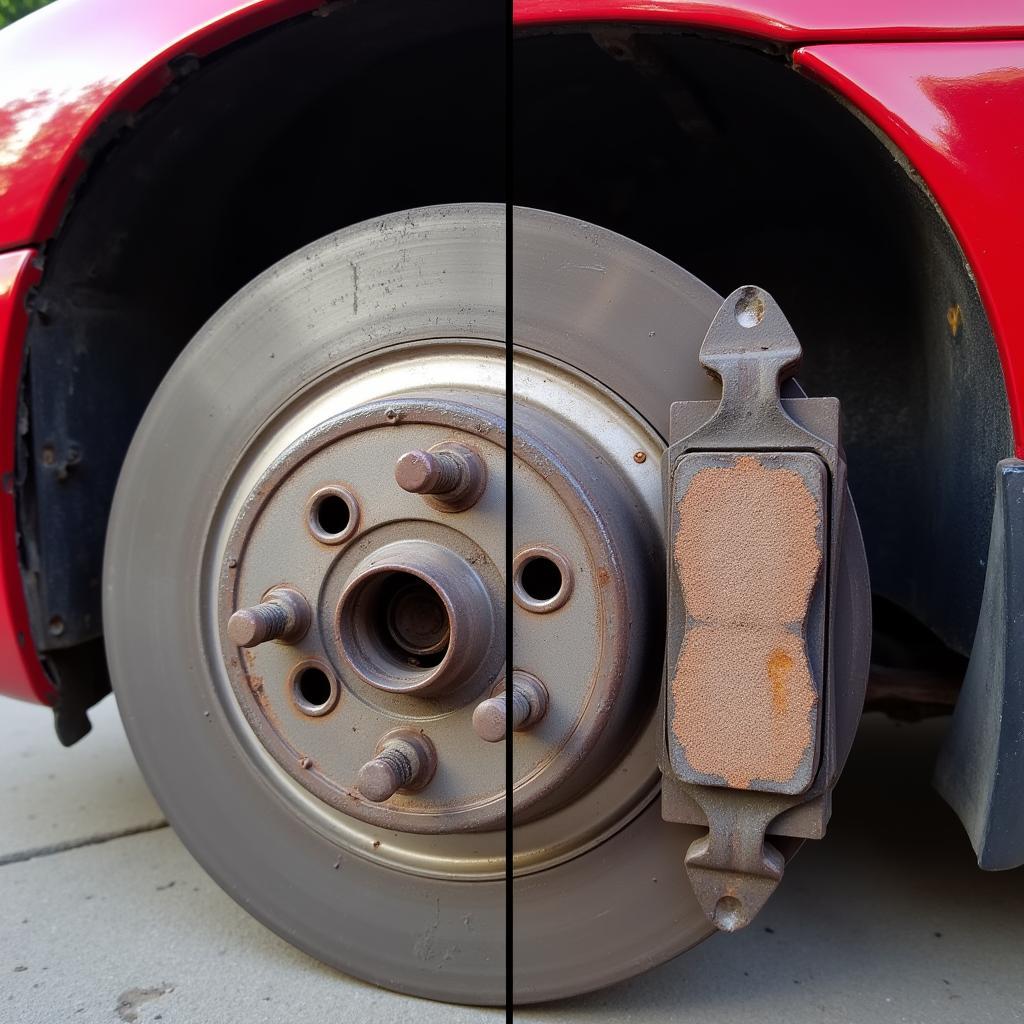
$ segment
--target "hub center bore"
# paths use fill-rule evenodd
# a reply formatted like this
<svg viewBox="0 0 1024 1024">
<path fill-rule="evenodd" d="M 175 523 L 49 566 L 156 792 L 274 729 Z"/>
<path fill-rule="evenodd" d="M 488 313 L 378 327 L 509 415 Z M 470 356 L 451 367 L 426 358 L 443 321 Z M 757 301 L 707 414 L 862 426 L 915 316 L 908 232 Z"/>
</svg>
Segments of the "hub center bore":
<svg viewBox="0 0 1024 1024">
<path fill-rule="evenodd" d="M 354 671 L 372 686 L 389 693 L 429 696 L 451 692 L 471 679 L 497 639 L 492 599 L 473 567 L 458 554 L 438 544 L 420 540 L 406 540 L 383 546 L 358 565 L 342 593 L 338 613 L 338 631 L 342 655 Z"/>
<path fill-rule="evenodd" d="M 383 613 L 377 627 L 381 637 L 385 635 L 382 623 L 386 629 L 386 635 L 399 651 L 407 656 L 410 664 L 419 667 L 429 667 L 438 664 L 449 646 L 450 622 L 443 602 L 427 584 L 403 573 L 397 573 L 386 582 L 383 606 Z"/>
</svg>

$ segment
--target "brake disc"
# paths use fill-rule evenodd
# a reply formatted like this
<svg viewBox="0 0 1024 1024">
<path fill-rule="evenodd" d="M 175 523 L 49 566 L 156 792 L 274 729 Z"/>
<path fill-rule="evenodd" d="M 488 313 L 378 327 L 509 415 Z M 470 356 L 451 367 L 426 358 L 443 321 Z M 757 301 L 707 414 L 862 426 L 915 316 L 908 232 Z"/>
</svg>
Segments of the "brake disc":
<svg viewBox="0 0 1024 1024">
<path fill-rule="evenodd" d="M 513 611 L 515 669 L 542 683 L 549 699 L 544 719 L 514 736 L 515 873 L 514 985 L 517 1002 L 543 1001 L 589 990 L 634 975 L 685 950 L 714 931 L 714 907 L 732 906 L 712 898 L 710 913 L 695 896 L 686 867 L 688 850 L 705 835 L 708 820 L 669 788 L 666 802 L 658 800 L 665 720 L 657 706 L 665 656 L 665 520 L 662 472 L 672 403 L 684 401 L 713 412 L 722 390 L 700 363 L 700 346 L 723 301 L 715 292 L 672 263 L 622 236 L 578 221 L 534 210 L 516 210 L 513 223 L 515 447 L 546 451 L 549 469 L 537 480 L 524 471 L 515 475 L 514 586 L 530 588 L 515 568 L 541 559 L 552 594 L 563 597 L 550 580 L 571 581 L 571 596 L 548 608 L 520 600 Z M 847 495 L 833 648 L 842 667 L 837 687 L 851 695 L 835 709 L 835 763 L 841 766 L 852 742 L 870 649 L 867 571 L 859 530 Z M 785 821 L 773 843 L 785 858 L 797 848 L 800 836 L 821 835 L 830 810 L 826 800 L 801 819 Z M 542 790 L 548 795 L 525 806 L 519 795 Z M 739 916 L 718 914 L 719 927 L 735 926 Z M 786 395 L 803 394 L 791 381 Z"/>
</svg>

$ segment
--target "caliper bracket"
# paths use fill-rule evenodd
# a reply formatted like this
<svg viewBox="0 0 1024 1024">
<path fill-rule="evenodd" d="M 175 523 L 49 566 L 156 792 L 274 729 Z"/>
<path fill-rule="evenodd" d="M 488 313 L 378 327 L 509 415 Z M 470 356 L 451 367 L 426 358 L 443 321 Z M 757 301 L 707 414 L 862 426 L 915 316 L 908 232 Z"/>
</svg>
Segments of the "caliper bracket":
<svg viewBox="0 0 1024 1024">
<path fill-rule="evenodd" d="M 791 378 L 801 359 L 801 346 L 781 310 L 764 290 L 746 285 L 725 298 L 700 348 L 701 363 L 723 384 L 721 402 L 681 402 L 672 405 L 670 445 L 663 464 L 666 521 L 669 535 L 666 673 L 663 690 L 662 813 L 665 820 L 707 825 L 709 834 L 690 844 L 685 868 L 704 911 L 716 926 L 729 932 L 750 923 L 783 875 L 784 858 L 765 833 L 813 837 L 823 836 L 830 809 L 830 790 L 838 771 L 833 708 L 829 690 L 833 596 L 846 491 L 846 468 L 839 441 L 839 406 L 836 398 L 807 399 Z"/>
</svg>

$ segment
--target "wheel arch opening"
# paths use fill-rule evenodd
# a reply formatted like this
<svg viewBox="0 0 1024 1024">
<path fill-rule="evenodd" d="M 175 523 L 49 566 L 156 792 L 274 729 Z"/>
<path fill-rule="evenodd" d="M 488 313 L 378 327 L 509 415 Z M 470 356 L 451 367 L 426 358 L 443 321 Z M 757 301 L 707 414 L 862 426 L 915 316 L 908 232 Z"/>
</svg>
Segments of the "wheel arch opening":
<svg viewBox="0 0 1024 1024">
<path fill-rule="evenodd" d="M 914 657 L 921 657 L 920 633 L 906 628 L 909 619 L 926 626 L 934 649 L 925 656 L 958 679 L 972 646 L 985 577 L 996 462 L 1014 453 L 1007 396 L 995 340 L 962 250 L 936 204 L 905 159 L 856 113 L 815 81 L 793 69 L 786 48 L 749 39 L 718 37 L 649 25 L 595 24 L 524 31 L 517 40 L 513 160 L 516 202 L 578 217 L 635 239 L 673 260 L 724 295 L 745 282 L 762 284 L 779 302 L 804 345 L 800 381 L 810 394 L 840 397 L 851 487 L 865 536 L 876 603 L 876 653 L 885 659 L 913 659 L 893 646 L 899 634 L 914 636 Z"/>
<path fill-rule="evenodd" d="M 35 646 L 58 689 L 57 731 L 68 744 L 88 732 L 87 708 L 110 690 L 102 639 L 100 582 L 106 524 L 117 475 L 136 425 L 169 366 L 204 322 L 247 281 L 289 253 L 341 227 L 397 210 L 452 201 L 492 201 L 504 198 L 504 123 L 494 116 L 492 97 L 503 89 L 504 72 L 493 56 L 503 27 L 492 6 L 446 0 L 428 10 L 414 3 L 356 4 L 294 18 L 203 57 L 176 58 L 172 84 L 137 114 L 112 120 L 87 146 L 90 161 L 53 238 L 45 244 L 43 278 L 31 297 L 22 377 L 17 460 L 19 551 Z"/>
</svg>

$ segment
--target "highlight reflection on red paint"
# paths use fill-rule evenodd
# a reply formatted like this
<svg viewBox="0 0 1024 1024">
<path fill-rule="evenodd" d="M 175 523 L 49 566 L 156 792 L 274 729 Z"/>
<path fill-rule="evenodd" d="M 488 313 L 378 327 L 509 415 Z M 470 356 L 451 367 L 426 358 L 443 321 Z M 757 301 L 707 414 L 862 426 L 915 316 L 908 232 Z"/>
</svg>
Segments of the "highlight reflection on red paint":
<svg viewBox="0 0 1024 1024">
<path fill-rule="evenodd" d="M 1024 304 L 1020 300 L 1020 275 L 1024 260 L 1024 206 L 1019 199 L 1024 162 L 1024 41 L 977 43 L 863 44 L 814 47 L 796 51 L 793 62 L 849 99 L 884 131 L 906 156 L 935 197 L 959 241 L 976 280 L 1000 350 L 1018 457 L 1024 457 Z"/>
</svg>

